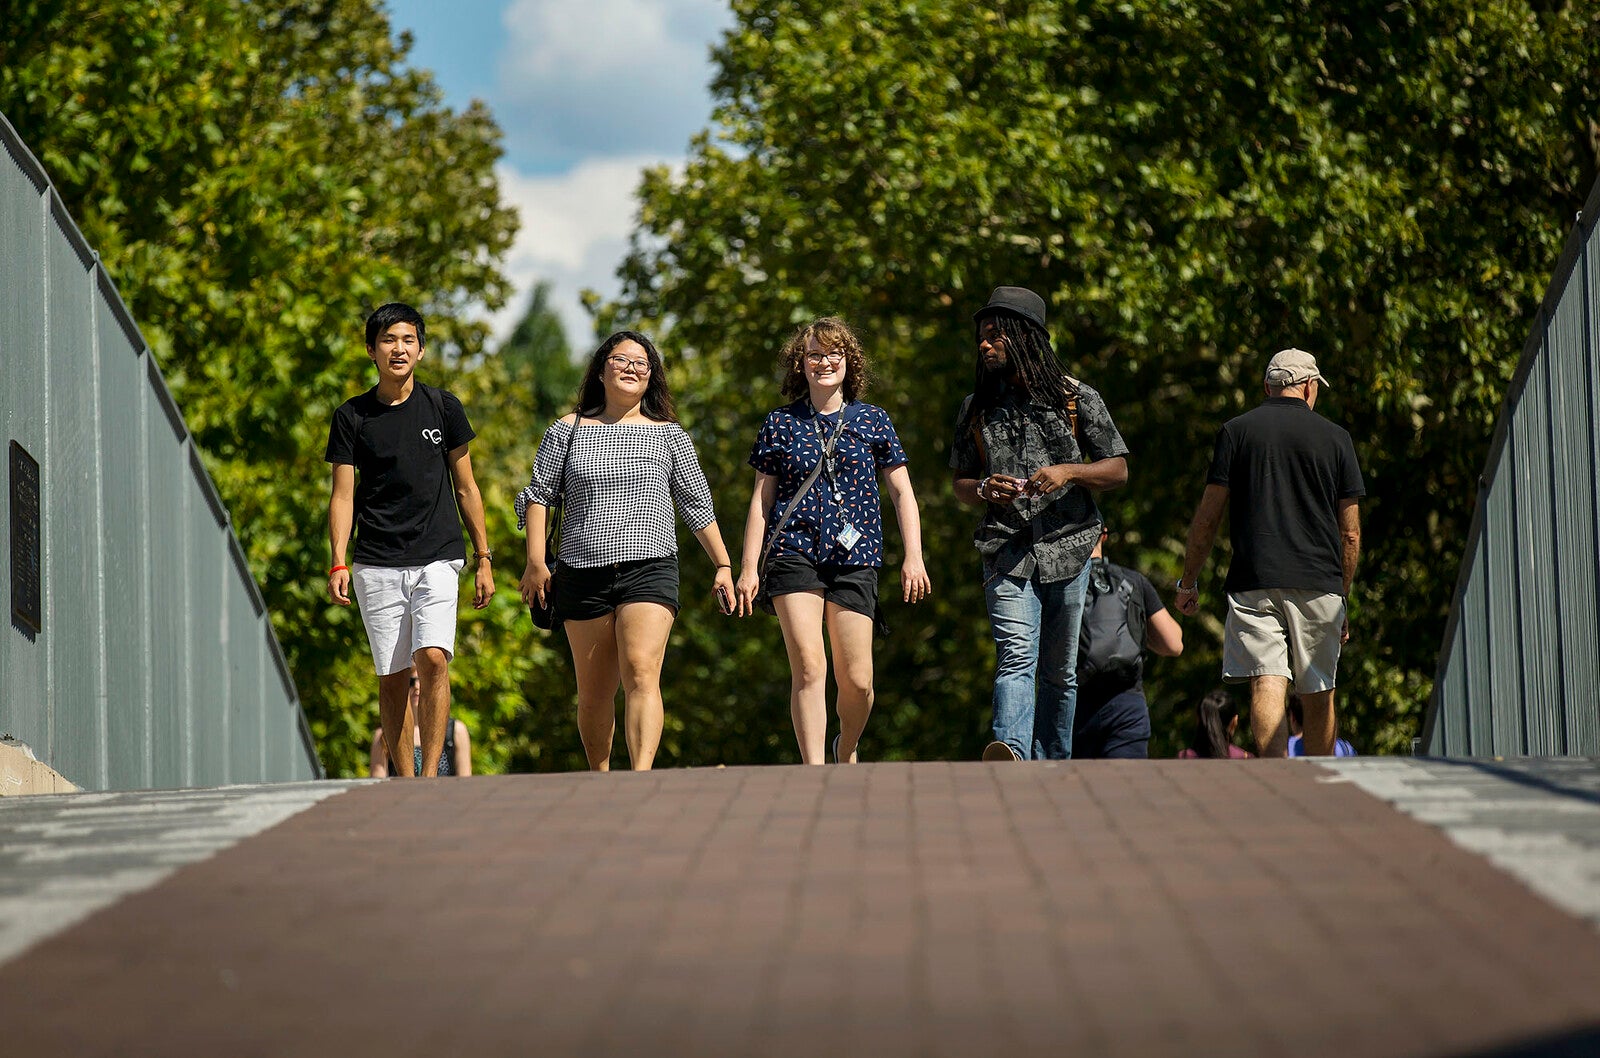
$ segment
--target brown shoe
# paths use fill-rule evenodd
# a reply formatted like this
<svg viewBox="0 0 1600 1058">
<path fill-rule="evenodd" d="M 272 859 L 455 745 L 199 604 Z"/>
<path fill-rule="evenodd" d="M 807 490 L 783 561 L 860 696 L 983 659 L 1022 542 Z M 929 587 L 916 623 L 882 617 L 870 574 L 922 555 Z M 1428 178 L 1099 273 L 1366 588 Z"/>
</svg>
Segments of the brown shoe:
<svg viewBox="0 0 1600 1058">
<path fill-rule="evenodd" d="M 1023 760 L 1021 756 L 1008 743 L 1001 741 L 992 741 L 983 751 L 982 760 L 986 762 L 1010 762 Z"/>
</svg>

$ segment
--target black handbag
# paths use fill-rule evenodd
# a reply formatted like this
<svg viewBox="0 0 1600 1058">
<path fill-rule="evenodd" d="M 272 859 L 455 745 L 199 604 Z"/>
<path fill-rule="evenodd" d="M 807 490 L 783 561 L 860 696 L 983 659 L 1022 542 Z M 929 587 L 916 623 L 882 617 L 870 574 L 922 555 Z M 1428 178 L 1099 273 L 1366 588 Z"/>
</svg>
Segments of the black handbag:
<svg viewBox="0 0 1600 1058">
<path fill-rule="evenodd" d="M 578 425 L 581 420 L 581 413 L 575 418 L 564 457 L 556 495 L 556 501 L 550 511 L 550 523 L 547 529 L 546 554 L 551 576 L 546 588 L 542 603 L 537 597 L 529 606 L 532 622 L 538 629 L 551 630 L 555 624 L 556 585 L 560 570 L 560 562 L 557 556 L 560 538 L 560 528 L 564 512 L 565 477 L 575 442 Z"/>
</svg>

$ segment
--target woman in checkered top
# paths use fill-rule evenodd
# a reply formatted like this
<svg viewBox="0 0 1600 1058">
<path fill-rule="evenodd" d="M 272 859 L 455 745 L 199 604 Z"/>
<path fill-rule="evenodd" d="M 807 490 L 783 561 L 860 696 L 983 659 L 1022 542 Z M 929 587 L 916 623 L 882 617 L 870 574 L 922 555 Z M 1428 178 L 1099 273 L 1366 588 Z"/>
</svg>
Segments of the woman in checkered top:
<svg viewBox="0 0 1600 1058">
<path fill-rule="evenodd" d="M 724 613 L 731 612 L 734 592 L 730 561 L 715 518 L 711 493 L 690 438 L 677 421 L 660 354 L 644 334 L 624 330 L 608 338 L 594 353 L 580 388 L 577 411 L 551 424 L 538 448 L 529 485 L 515 499 L 519 528 L 526 527 L 526 568 L 521 580 L 521 596 L 529 605 L 553 592 L 555 621 L 564 627 L 577 674 L 578 726 L 590 768 L 608 771 L 615 726 L 615 695 L 620 684 L 625 693 L 625 736 L 633 769 L 651 768 L 663 726 L 660 674 L 669 634 L 678 608 L 679 583 L 674 506 L 716 566 L 712 588 Z M 564 499 L 556 577 L 545 555 L 547 518 L 559 495 Z"/>
<path fill-rule="evenodd" d="M 874 701 L 872 648 L 884 545 L 878 478 L 882 474 L 906 547 L 901 579 L 904 602 L 920 602 L 932 590 L 922 557 L 918 509 L 901 445 L 885 409 L 858 400 L 868 381 L 862 343 L 842 320 L 826 316 L 796 331 L 782 354 L 785 376 L 782 393 L 793 402 L 768 414 L 748 460 L 757 473 L 746 525 L 738 597 L 740 614 L 748 614 L 763 585 L 780 621 L 791 669 L 791 714 L 802 759 L 809 764 L 825 764 L 827 655 L 823 639 L 825 629 L 832 651 L 840 730 L 832 742 L 834 762 L 852 762 Z M 762 548 L 768 549 L 764 569 L 760 568 Z"/>
</svg>

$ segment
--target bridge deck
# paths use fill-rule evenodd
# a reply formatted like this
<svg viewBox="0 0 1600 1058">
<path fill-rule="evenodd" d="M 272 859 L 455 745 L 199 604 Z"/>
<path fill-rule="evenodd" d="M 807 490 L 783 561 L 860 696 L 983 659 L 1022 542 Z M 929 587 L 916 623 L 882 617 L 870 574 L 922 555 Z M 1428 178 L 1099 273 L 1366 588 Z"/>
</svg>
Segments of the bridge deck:
<svg viewBox="0 0 1600 1058">
<path fill-rule="evenodd" d="M 1600 930 L 1333 771 L 1307 762 L 1088 762 L 1069 765 L 895 764 L 358 783 L 47 938 L 0 968 L 11 1054 L 213 1054 L 956 1055 L 1449 1055 L 1600 1054 Z"/>
</svg>

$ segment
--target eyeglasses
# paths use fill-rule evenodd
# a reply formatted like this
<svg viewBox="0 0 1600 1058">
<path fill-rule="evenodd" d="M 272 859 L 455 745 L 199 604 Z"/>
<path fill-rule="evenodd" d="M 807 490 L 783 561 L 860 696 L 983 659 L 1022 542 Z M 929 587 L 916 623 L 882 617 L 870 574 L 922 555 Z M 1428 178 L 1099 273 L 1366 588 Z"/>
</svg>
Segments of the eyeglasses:
<svg viewBox="0 0 1600 1058">
<path fill-rule="evenodd" d="M 846 354 L 842 351 L 831 351 L 805 354 L 805 360 L 812 365 L 820 365 L 825 362 L 832 363 L 839 363 L 844 361 Z"/>
<path fill-rule="evenodd" d="M 607 362 L 619 372 L 630 368 L 640 375 L 648 375 L 651 371 L 651 365 L 647 359 L 633 360 L 619 354 L 607 356 Z"/>
</svg>

